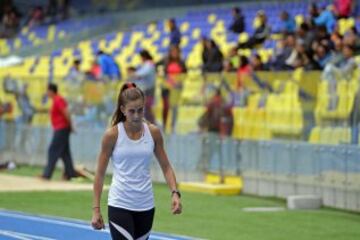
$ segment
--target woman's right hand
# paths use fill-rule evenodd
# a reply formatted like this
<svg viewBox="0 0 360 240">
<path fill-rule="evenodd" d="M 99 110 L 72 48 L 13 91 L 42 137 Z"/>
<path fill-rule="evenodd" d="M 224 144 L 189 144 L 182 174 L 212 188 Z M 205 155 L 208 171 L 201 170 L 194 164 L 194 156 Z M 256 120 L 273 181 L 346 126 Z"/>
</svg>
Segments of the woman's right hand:
<svg viewBox="0 0 360 240">
<path fill-rule="evenodd" d="M 92 227 L 96 230 L 105 229 L 105 226 L 101 213 L 99 209 L 94 209 L 93 215 L 91 223 Z"/>
</svg>

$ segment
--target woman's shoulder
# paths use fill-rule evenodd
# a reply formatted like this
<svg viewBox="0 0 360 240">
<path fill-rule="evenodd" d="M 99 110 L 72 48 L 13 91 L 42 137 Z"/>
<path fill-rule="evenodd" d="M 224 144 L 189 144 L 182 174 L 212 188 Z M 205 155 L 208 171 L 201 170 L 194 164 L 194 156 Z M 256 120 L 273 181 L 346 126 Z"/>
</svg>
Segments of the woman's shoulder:
<svg viewBox="0 0 360 240">
<path fill-rule="evenodd" d="M 145 122 L 145 125 L 146 123 L 152 136 L 154 140 L 155 140 L 161 136 L 161 132 L 159 127 L 154 124 L 153 124 L 149 122 Z"/>
<path fill-rule="evenodd" d="M 118 129 L 116 124 L 115 126 L 113 126 L 107 129 L 104 134 L 104 141 L 111 142 L 115 143 L 117 139 L 118 135 Z"/>
</svg>

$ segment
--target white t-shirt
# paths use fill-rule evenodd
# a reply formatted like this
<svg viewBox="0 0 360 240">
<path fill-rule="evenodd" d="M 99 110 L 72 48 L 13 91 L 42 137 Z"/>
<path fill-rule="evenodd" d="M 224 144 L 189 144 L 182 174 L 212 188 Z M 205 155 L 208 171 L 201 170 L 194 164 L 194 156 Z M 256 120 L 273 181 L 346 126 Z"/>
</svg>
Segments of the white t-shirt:
<svg viewBox="0 0 360 240">
<path fill-rule="evenodd" d="M 112 154 L 113 176 L 108 198 L 108 205 L 115 207 L 122 208 L 134 211 L 145 211 L 154 208 L 154 201 L 150 171 L 150 166 L 153 155 L 155 144 L 147 124 L 143 122 L 143 133 L 140 139 L 136 140 L 130 139 L 126 133 L 123 122 L 121 122 L 117 125 L 118 129 L 118 137 Z"/>
</svg>

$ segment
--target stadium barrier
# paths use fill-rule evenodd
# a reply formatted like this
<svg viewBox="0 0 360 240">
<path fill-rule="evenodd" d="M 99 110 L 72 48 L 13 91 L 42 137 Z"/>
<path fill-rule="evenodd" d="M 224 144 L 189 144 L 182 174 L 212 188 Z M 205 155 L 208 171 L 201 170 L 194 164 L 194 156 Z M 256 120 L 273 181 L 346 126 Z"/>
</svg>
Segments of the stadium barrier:
<svg viewBox="0 0 360 240">
<path fill-rule="evenodd" d="M 241 175 L 244 180 L 244 193 L 285 198 L 290 195 L 305 194 L 311 194 L 321 196 L 324 205 L 349 210 L 360 211 L 360 148 L 353 145 L 325 145 L 296 141 L 291 142 L 278 140 L 264 141 L 244 140 L 240 141 L 230 138 L 221 138 L 215 134 L 197 134 L 179 135 L 173 134 L 165 136 L 166 149 L 177 174 L 178 181 L 202 181 L 209 172 L 225 176 L 232 175 Z M 0 158 L 5 161 L 10 160 L 18 163 L 43 166 L 46 162 L 47 148 L 52 134 L 50 128 L 38 127 L 29 127 L 1 122 L 0 127 Z M 103 131 L 99 129 L 79 129 L 71 138 L 71 145 L 74 161 L 85 166 L 94 171 Z M 153 181 L 164 182 L 163 176 L 157 162 L 153 160 L 152 169 Z"/>
</svg>

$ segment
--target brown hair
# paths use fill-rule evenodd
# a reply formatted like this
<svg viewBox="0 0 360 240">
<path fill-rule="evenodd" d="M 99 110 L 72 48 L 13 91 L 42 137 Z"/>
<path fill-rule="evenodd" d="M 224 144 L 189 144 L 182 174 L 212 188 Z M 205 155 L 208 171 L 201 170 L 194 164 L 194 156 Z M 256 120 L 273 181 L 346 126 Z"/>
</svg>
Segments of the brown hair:
<svg viewBox="0 0 360 240">
<path fill-rule="evenodd" d="M 126 121 L 126 117 L 121 110 L 121 106 L 125 106 L 129 101 L 133 101 L 139 99 L 145 100 L 144 94 L 141 89 L 137 87 L 138 86 L 134 83 L 125 83 L 122 87 L 119 93 L 117 102 L 117 106 L 115 111 L 112 117 L 111 126 L 116 126 L 119 122 L 123 122 Z"/>
</svg>

